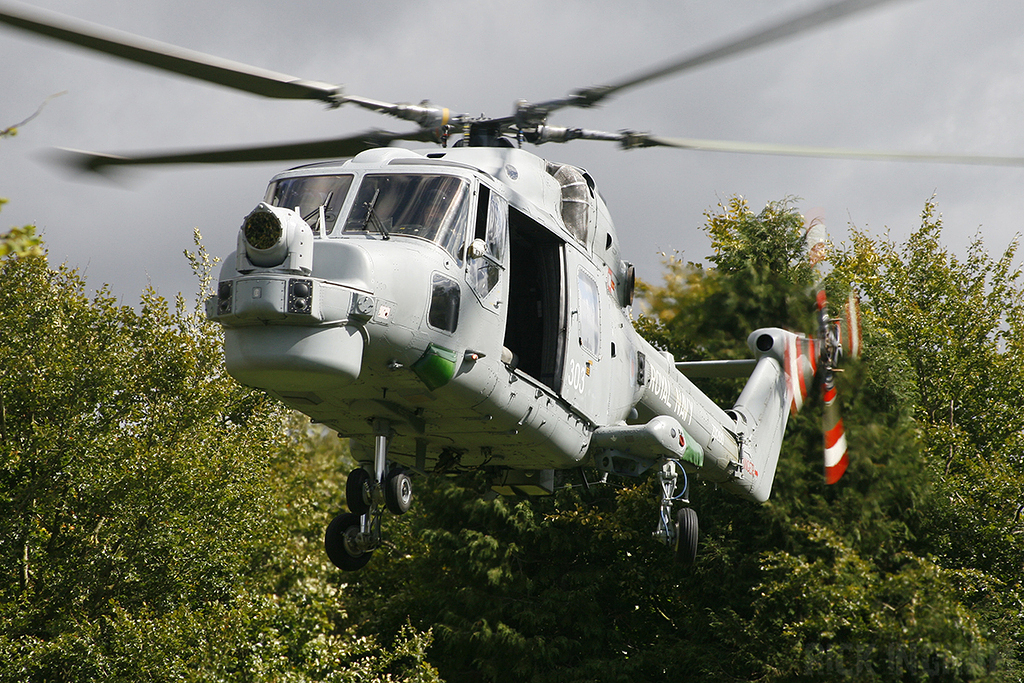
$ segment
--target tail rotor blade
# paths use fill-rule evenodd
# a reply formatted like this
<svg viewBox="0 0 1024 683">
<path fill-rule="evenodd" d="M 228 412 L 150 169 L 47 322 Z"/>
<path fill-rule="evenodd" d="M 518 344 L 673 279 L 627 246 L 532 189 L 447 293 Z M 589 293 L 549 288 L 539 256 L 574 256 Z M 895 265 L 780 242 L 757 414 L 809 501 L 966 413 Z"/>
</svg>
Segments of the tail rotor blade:
<svg viewBox="0 0 1024 683">
<path fill-rule="evenodd" d="M 818 344 L 815 340 L 791 334 L 786 337 L 784 371 L 786 375 L 791 413 L 795 415 L 800 411 L 806 400 L 812 386 L 817 371 L 819 354 Z"/>
<path fill-rule="evenodd" d="M 859 358 L 861 353 L 861 331 L 859 297 L 856 291 L 852 289 L 840 320 L 840 337 L 845 354 L 852 358 Z"/>
<path fill-rule="evenodd" d="M 836 484 L 843 475 L 848 467 L 849 461 L 845 431 L 836 394 L 834 379 L 831 371 L 826 370 L 822 383 L 824 404 L 823 418 L 824 444 L 824 472 L 826 485 Z"/>
</svg>

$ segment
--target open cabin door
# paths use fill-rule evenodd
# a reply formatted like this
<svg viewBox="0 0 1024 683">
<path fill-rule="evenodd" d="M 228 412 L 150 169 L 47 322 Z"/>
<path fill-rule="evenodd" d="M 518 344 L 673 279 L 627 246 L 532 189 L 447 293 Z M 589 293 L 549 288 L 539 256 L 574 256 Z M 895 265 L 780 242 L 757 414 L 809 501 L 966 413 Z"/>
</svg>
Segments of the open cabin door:
<svg viewBox="0 0 1024 683">
<path fill-rule="evenodd" d="M 510 207 L 508 218 L 510 253 L 508 307 L 504 345 L 518 357 L 518 369 L 556 392 L 561 394 L 567 319 L 565 264 L 565 244 L 559 237 L 514 207 Z"/>
</svg>

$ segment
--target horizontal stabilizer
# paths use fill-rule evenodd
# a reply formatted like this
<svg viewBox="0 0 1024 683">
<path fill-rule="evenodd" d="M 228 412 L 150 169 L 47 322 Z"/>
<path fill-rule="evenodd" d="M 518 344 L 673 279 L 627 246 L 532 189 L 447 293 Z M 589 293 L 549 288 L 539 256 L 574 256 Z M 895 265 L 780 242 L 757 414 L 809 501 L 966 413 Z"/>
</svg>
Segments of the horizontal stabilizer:
<svg viewBox="0 0 1024 683">
<path fill-rule="evenodd" d="M 752 373 L 757 361 L 753 359 L 741 359 L 736 360 L 687 361 L 675 363 L 676 368 L 683 374 L 691 378 L 738 378 L 747 377 Z"/>
</svg>

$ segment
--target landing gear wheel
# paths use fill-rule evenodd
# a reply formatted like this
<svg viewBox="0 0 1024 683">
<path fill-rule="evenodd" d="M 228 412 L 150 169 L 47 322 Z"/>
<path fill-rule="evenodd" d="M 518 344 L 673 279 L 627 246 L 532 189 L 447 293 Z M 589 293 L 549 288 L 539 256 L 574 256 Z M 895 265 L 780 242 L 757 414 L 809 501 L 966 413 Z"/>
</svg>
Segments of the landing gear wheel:
<svg viewBox="0 0 1024 683">
<path fill-rule="evenodd" d="M 692 508 L 685 507 L 680 509 L 677 516 L 675 553 L 677 563 L 686 566 L 692 565 L 696 559 L 699 531 L 698 516 Z"/>
<path fill-rule="evenodd" d="M 411 478 L 401 469 L 391 471 L 386 478 L 384 485 L 384 497 L 387 509 L 398 516 L 408 511 L 411 506 L 413 493 Z"/>
<path fill-rule="evenodd" d="M 354 513 L 342 513 L 333 519 L 327 528 L 325 536 L 325 548 L 328 556 L 332 563 L 339 568 L 346 571 L 355 571 L 365 566 L 371 558 L 372 550 L 365 549 L 360 539 L 361 525 L 361 516 Z"/>
<path fill-rule="evenodd" d="M 346 486 L 346 498 L 349 509 L 354 513 L 358 515 L 366 514 L 370 511 L 371 503 L 369 483 L 370 483 L 370 475 L 364 468 L 357 468 L 350 473 L 347 479 Z"/>
</svg>

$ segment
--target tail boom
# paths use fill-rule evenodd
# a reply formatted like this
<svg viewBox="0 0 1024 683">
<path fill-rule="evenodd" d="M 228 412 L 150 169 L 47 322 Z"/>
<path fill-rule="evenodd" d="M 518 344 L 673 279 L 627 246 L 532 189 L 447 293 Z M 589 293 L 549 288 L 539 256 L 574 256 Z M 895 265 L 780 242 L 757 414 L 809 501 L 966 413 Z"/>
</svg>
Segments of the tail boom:
<svg viewBox="0 0 1024 683">
<path fill-rule="evenodd" d="M 687 377 L 676 370 L 670 356 L 645 348 L 641 383 L 634 421 L 651 422 L 659 416 L 671 416 L 703 450 L 703 462 L 699 470 L 702 479 L 715 482 L 736 495 L 760 503 L 766 502 L 770 497 L 788 418 L 802 407 L 820 371 L 821 342 L 778 328 L 763 328 L 752 332 L 747 342 L 755 356 L 753 370 L 733 408 L 725 411 L 702 393 Z M 826 408 L 826 478 L 837 480 L 846 468 L 848 461 L 844 431 L 837 403 L 833 409 Z M 696 364 L 701 372 L 709 370 L 706 363 Z M 716 366 L 712 368 L 718 377 L 724 372 Z M 834 390 L 825 393 L 834 402 Z"/>
</svg>

